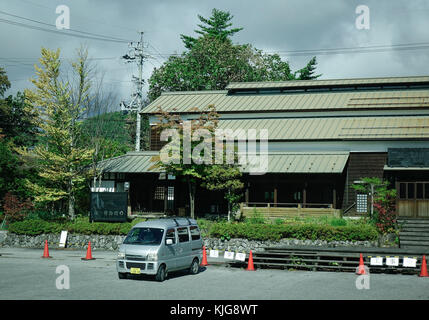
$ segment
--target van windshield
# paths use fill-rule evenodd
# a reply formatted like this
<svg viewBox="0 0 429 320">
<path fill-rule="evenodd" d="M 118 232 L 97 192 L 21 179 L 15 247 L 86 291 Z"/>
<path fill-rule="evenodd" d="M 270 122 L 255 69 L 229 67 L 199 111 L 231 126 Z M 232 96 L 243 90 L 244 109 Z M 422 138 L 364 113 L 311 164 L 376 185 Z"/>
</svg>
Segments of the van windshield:
<svg viewBox="0 0 429 320">
<path fill-rule="evenodd" d="M 164 230 L 156 228 L 133 228 L 128 234 L 123 243 L 125 244 L 148 245 L 159 245 L 162 240 Z"/>
</svg>

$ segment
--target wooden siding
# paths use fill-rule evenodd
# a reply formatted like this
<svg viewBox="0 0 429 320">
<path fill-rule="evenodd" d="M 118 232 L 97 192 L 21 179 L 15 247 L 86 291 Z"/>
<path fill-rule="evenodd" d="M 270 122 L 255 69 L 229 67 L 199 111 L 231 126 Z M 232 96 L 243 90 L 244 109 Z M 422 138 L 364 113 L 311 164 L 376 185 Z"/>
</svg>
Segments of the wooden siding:
<svg viewBox="0 0 429 320">
<path fill-rule="evenodd" d="M 156 129 L 155 126 L 151 126 L 150 129 L 150 150 L 153 151 L 158 151 L 162 149 L 162 147 L 168 142 L 160 141 L 160 134 L 159 130 Z"/>
<path fill-rule="evenodd" d="M 350 153 L 349 160 L 347 167 L 347 173 L 346 182 L 343 201 L 343 210 L 347 208 L 356 202 L 356 191 L 352 187 L 355 181 L 359 180 L 364 177 L 374 177 L 383 178 L 384 170 L 384 165 L 386 164 L 387 156 L 387 152 L 381 153 Z M 355 208 L 350 212 L 356 212 Z"/>
</svg>

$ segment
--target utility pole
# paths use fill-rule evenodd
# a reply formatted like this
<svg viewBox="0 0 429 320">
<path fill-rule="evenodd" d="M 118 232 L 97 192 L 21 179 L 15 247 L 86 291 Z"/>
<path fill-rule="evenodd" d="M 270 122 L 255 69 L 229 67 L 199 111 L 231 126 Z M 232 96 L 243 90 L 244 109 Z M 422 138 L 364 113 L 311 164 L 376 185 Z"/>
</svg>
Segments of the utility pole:
<svg viewBox="0 0 429 320">
<path fill-rule="evenodd" d="M 136 43 L 132 42 L 129 45 L 130 49 L 129 54 L 124 55 L 122 58 L 128 63 L 132 63 L 136 62 L 138 66 L 138 77 L 132 76 L 136 84 L 136 92 L 133 93 L 133 99 L 130 104 L 127 105 L 125 102 L 121 102 L 120 106 L 122 111 L 137 111 L 136 130 L 136 141 L 135 150 L 140 152 L 141 128 L 141 117 L 140 112 L 142 111 L 143 107 L 143 64 L 145 56 L 143 52 L 144 45 L 143 44 L 143 36 L 144 32 L 139 32 L 140 36 L 140 41 Z"/>
</svg>

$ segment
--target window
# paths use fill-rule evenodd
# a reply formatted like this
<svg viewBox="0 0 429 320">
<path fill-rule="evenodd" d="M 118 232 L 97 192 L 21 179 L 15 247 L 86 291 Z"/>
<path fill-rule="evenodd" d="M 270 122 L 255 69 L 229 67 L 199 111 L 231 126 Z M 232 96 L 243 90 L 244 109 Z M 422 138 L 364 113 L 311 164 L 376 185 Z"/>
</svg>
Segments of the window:
<svg viewBox="0 0 429 320">
<path fill-rule="evenodd" d="M 414 183 L 408 183 L 407 198 L 410 199 L 414 199 L 415 195 L 415 187 Z"/>
<path fill-rule="evenodd" d="M 153 228 L 133 228 L 128 234 L 124 242 L 124 244 L 149 245 L 160 245 L 163 235 L 163 229 Z"/>
<path fill-rule="evenodd" d="M 166 240 L 169 239 L 171 239 L 173 242 L 174 245 L 176 242 L 176 237 L 175 230 L 173 229 L 168 229 L 166 233 Z"/>
<path fill-rule="evenodd" d="M 177 228 L 179 242 L 188 242 L 189 240 L 189 235 L 188 228 L 186 227 L 180 227 L 182 228 Z"/>
<path fill-rule="evenodd" d="M 194 240 L 199 240 L 200 238 L 200 232 L 197 226 L 192 226 L 190 227 L 191 239 Z"/>
<path fill-rule="evenodd" d="M 160 186 L 156 187 L 154 196 L 154 200 L 164 200 L 165 195 L 165 191 L 163 186 Z"/>
<path fill-rule="evenodd" d="M 427 182 L 403 182 L 399 183 L 399 199 L 408 200 L 421 200 L 425 199 L 425 200 L 429 199 L 429 183 Z"/>
<path fill-rule="evenodd" d="M 367 194 L 357 194 L 356 209 L 357 207 L 356 211 L 359 213 L 366 213 L 367 211 L 368 205 Z"/>
<path fill-rule="evenodd" d="M 416 186 L 416 199 L 423 199 L 423 183 L 417 183 Z"/>
<path fill-rule="evenodd" d="M 402 199 L 406 199 L 406 183 L 400 183 L 399 198 Z"/>
</svg>

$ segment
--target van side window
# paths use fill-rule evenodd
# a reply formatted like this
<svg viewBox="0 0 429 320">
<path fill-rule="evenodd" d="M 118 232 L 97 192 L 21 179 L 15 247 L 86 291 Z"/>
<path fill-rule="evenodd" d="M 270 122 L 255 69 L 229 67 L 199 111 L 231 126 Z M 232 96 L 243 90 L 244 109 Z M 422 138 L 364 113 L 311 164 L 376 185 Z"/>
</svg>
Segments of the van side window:
<svg viewBox="0 0 429 320">
<path fill-rule="evenodd" d="M 189 240 L 189 235 L 188 228 L 186 227 L 182 227 L 177 229 L 178 234 L 179 242 L 188 242 Z"/>
<path fill-rule="evenodd" d="M 166 234 L 166 238 L 164 239 L 168 240 L 166 239 L 171 239 L 173 242 L 174 245 L 176 242 L 175 230 L 173 229 L 168 229 Z"/>
<path fill-rule="evenodd" d="M 190 227 L 191 239 L 194 240 L 199 240 L 200 238 L 200 232 L 197 226 L 192 226 Z"/>
</svg>

